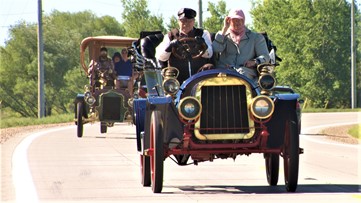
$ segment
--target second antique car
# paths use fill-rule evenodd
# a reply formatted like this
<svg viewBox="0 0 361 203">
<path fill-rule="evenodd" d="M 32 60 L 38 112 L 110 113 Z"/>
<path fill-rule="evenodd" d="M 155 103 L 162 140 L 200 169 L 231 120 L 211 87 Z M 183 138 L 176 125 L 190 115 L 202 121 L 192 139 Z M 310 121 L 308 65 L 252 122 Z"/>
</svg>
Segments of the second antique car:
<svg viewBox="0 0 361 203">
<path fill-rule="evenodd" d="M 187 79 L 183 84 L 179 84 L 177 77 L 180 70 L 176 67 L 160 68 L 154 55 L 155 47 L 161 42 L 163 35 L 159 33 L 148 33 L 133 44 L 134 54 L 137 62 L 136 67 L 143 70 L 147 92 L 146 98 L 138 98 L 134 99 L 133 105 L 137 139 L 137 148 L 140 153 L 141 181 L 143 186 L 152 186 L 153 193 L 161 193 L 163 186 L 163 163 L 166 158 L 171 158 L 179 165 L 188 165 L 190 158 L 195 165 L 201 162 L 219 159 L 235 158 L 240 155 L 249 155 L 253 153 L 262 153 L 265 159 L 266 173 L 267 180 L 269 185 L 277 185 L 279 174 L 279 159 L 283 156 L 283 163 L 286 191 L 295 192 L 298 184 L 299 154 L 303 153 L 303 149 L 299 147 L 299 136 L 296 104 L 300 94 L 282 94 L 272 93 L 276 82 L 273 76 L 274 64 L 262 64 L 257 67 L 260 76 L 257 83 L 232 69 L 221 69 L 201 70 Z M 195 50 L 196 47 L 204 47 L 192 38 L 185 38 L 171 51 L 182 60 L 190 60 L 201 55 L 203 50 Z"/>
<path fill-rule="evenodd" d="M 81 42 L 80 49 L 80 62 L 85 74 L 89 79 L 89 84 L 85 85 L 84 92 L 77 95 L 74 101 L 75 106 L 74 110 L 75 116 L 75 123 L 77 126 L 77 137 L 83 137 L 83 125 L 86 123 L 92 123 L 100 120 L 100 133 L 107 133 L 107 127 L 112 127 L 115 122 L 128 122 L 132 121 L 132 97 L 130 87 L 115 88 L 114 81 L 111 81 L 106 77 L 110 74 L 114 74 L 105 69 L 105 70 L 93 68 L 89 72 L 89 66 L 86 64 L 94 65 L 99 57 L 99 51 L 102 47 L 115 48 L 119 49 L 124 48 L 130 48 L 133 42 L 138 40 L 134 38 L 114 36 L 100 36 L 96 37 L 87 37 Z"/>
</svg>

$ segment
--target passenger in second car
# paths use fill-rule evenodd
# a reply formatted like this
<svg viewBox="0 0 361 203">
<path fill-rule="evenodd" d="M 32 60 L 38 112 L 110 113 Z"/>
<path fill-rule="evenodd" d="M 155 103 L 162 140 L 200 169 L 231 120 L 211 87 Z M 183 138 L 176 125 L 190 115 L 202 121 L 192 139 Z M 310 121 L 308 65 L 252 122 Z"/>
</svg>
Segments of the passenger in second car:
<svg viewBox="0 0 361 203">
<path fill-rule="evenodd" d="M 128 57 L 128 52 L 126 48 L 123 48 L 120 55 L 119 51 L 115 53 L 113 57 L 114 67 L 115 65 L 115 70 L 117 74 L 116 87 L 118 89 L 123 88 L 127 88 L 130 94 L 132 93 L 133 83 L 132 74 L 132 64 Z"/>
<path fill-rule="evenodd" d="M 219 58 L 216 62 L 216 68 L 234 68 L 242 74 L 255 81 L 257 80 L 258 74 L 256 69 L 258 65 L 262 63 L 269 62 L 270 58 L 265 39 L 261 34 L 252 31 L 248 29 L 245 25 L 245 16 L 242 10 L 238 9 L 230 11 L 228 16 L 224 20 L 223 28 L 216 35 L 212 45 L 214 52 L 219 54 Z"/>
</svg>

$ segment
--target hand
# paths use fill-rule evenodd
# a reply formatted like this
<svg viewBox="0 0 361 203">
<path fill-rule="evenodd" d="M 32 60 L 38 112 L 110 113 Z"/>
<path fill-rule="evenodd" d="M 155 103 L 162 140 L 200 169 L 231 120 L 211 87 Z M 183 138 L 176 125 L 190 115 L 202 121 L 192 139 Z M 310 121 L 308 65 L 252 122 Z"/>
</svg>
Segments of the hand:
<svg viewBox="0 0 361 203">
<path fill-rule="evenodd" d="M 167 52 L 171 52 L 173 48 L 174 47 L 179 46 L 180 43 L 179 42 L 177 39 L 175 39 L 171 41 L 169 45 L 165 50 Z"/>
<path fill-rule="evenodd" d="M 231 17 L 230 19 L 230 17 L 226 17 L 224 20 L 224 22 L 222 30 L 222 34 L 224 35 L 227 31 L 230 26 Z"/>
<path fill-rule="evenodd" d="M 254 68 L 258 65 L 257 64 L 255 60 L 251 60 L 247 61 L 244 65 L 245 67 L 250 68 Z"/>
</svg>

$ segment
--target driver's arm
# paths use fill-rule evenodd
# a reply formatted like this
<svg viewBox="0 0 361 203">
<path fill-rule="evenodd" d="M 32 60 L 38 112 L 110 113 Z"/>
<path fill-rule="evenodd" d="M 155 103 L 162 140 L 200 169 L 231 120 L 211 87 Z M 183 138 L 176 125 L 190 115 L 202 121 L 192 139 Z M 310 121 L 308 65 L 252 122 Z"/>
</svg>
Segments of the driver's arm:
<svg viewBox="0 0 361 203">
<path fill-rule="evenodd" d="M 170 40 L 168 36 L 169 35 L 165 35 L 162 42 L 157 46 L 156 51 L 156 58 L 161 61 L 168 61 L 169 58 L 171 54 L 171 52 L 166 52 L 165 49 L 168 48 L 169 44 L 170 44 Z"/>
<path fill-rule="evenodd" d="M 205 41 L 206 45 L 207 43 L 207 48 L 206 52 L 201 56 L 204 58 L 211 58 L 213 54 L 212 44 L 211 39 L 210 33 L 206 30 L 205 31 L 204 29 L 203 34 L 202 36 Z"/>
<path fill-rule="evenodd" d="M 91 60 L 88 67 L 89 67 L 88 70 L 88 75 L 90 75 L 91 74 L 93 69 L 96 64 L 97 63 L 93 60 Z"/>
</svg>

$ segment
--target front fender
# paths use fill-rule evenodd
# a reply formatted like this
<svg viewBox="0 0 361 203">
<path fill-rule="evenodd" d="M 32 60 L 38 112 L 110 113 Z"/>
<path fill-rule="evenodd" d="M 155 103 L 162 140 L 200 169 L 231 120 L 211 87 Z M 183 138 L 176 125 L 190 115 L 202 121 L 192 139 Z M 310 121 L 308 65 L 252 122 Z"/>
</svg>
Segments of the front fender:
<svg viewBox="0 0 361 203">
<path fill-rule="evenodd" d="M 86 118 L 88 118 L 87 112 L 86 114 L 88 108 L 87 108 L 88 106 L 85 101 L 84 98 L 84 94 L 80 94 L 79 92 L 74 100 L 74 118 L 77 119 L 77 103 L 81 102 L 82 104 L 83 102 L 83 116 Z"/>
<path fill-rule="evenodd" d="M 283 145 L 284 141 L 285 125 L 287 120 L 293 118 L 291 119 L 297 118 L 296 107 L 297 99 L 299 98 L 299 94 L 283 94 L 281 95 L 276 95 L 274 100 L 275 102 L 275 109 L 271 119 L 266 124 L 268 131 L 270 134 L 267 145 L 270 148 L 279 148 Z"/>
<path fill-rule="evenodd" d="M 133 103 L 133 109 L 135 121 L 136 129 L 137 148 L 137 150 L 140 152 L 142 148 L 141 143 L 141 134 L 144 130 L 145 121 L 146 111 L 146 104 L 147 100 L 143 98 L 139 98 L 141 99 L 135 99 Z"/>
<path fill-rule="evenodd" d="M 164 135 L 163 136 L 164 140 L 162 141 L 166 144 L 169 144 L 173 138 L 177 138 L 182 141 L 183 133 L 183 124 L 179 119 L 178 112 L 173 102 L 171 97 L 148 97 L 146 104 L 146 109 L 144 123 L 144 139 L 143 141 L 145 145 L 145 149 L 149 147 L 150 131 L 150 121 L 151 115 L 153 111 L 157 111 L 161 112 L 161 118 L 165 120 L 163 128 Z"/>
</svg>

